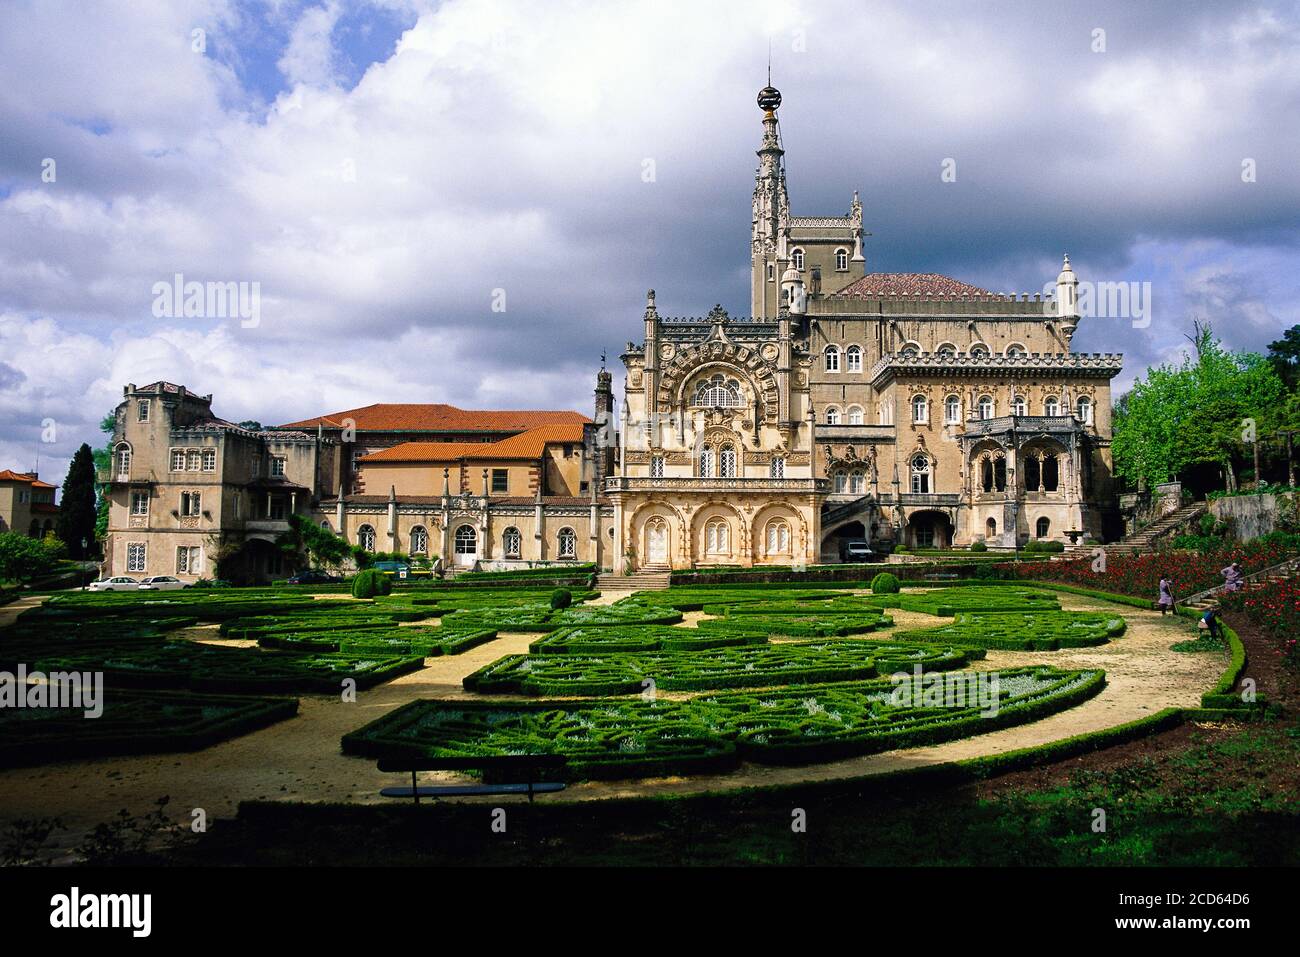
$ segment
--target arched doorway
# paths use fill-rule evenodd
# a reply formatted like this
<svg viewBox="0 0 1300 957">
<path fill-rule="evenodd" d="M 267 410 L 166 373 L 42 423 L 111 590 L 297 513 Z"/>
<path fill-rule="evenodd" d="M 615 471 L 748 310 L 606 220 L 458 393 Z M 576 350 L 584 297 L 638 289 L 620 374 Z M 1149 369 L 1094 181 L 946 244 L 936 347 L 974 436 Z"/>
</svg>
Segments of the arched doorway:
<svg viewBox="0 0 1300 957">
<path fill-rule="evenodd" d="M 989 517 L 985 524 L 985 537 L 986 541 L 990 541 L 996 538 L 997 534 L 997 522 L 995 518 Z"/>
<path fill-rule="evenodd" d="M 646 521 L 643 531 L 643 544 L 644 564 L 653 566 L 669 564 L 669 533 L 667 520 L 660 516 L 654 516 Z"/>
<path fill-rule="evenodd" d="M 850 542 L 859 542 L 868 540 L 866 528 L 861 521 L 852 521 L 838 527 L 826 535 L 822 540 L 821 553 L 821 560 L 830 563 L 839 563 L 845 561 L 846 548 Z"/>
<path fill-rule="evenodd" d="M 453 541 L 454 557 L 455 565 L 463 567 L 472 566 L 477 559 L 478 537 L 476 528 L 468 523 L 456 528 Z"/>
</svg>

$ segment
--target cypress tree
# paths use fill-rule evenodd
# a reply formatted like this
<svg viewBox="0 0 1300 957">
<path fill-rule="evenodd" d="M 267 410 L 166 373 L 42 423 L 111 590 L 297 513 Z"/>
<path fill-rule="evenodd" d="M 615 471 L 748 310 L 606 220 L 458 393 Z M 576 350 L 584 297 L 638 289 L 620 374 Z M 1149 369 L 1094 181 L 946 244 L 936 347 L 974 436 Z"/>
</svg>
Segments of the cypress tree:
<svg viewBox="0 0 1300 957">
<path fill-rule="evenodd" d="M 97 515 L 95 487 L 96 476 L 93 454 L 88 444 L 83 443 L 74 455 L 62 487 L 62 495 L 57 523 L 57 534 L 67 546 L 73 558 L 82 559 L 94 553 L 95 533 Z M 81 543 L 84 538 L 88 547 L 83 550 Z"/>
</svg>

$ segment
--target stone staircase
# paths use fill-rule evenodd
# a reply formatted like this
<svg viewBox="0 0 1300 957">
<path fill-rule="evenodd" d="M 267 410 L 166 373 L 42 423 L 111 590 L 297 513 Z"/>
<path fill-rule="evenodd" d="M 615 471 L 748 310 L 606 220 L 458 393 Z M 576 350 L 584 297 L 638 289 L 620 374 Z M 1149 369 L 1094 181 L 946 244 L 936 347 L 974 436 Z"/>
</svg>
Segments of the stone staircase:
<svg viewBox="0 0 1300 957">
<path fill-rule="evenodd" d="M 1244 576 L 1243 578 L 1244 586 L 1247 590 L 1264 586 L 1293 577 L 1300 573 L 1300 558 L 1294 558 L 1287 561 Z M 1178 603 L 1185 607 L 1203 610 L 1210 607 L 1217 607 L 1219 603 L 1217 596 L 1223 592 L 1227 585 L 1219 585 L 1191 595 Z"/>
<path fill-rule="evenodd" d="M 662 590 L 669 588 L 671 569 L 666 565 L 661 566 L 646 566 L 629 575 L 601 574 L 597 580 L 597 589 L 603 591 L 629 591 Z"/>
<path fill-rule="evenodd" d="M 1172 534 L 1179 529 L 1199 519 L 1208 510 L 1204 502 L 1185 506 L 1154 521 L 1138 531 L 1106 547 L 1107 552 L 1144 552 L 1153 550 L 1158 541 Z"/>
</svg>

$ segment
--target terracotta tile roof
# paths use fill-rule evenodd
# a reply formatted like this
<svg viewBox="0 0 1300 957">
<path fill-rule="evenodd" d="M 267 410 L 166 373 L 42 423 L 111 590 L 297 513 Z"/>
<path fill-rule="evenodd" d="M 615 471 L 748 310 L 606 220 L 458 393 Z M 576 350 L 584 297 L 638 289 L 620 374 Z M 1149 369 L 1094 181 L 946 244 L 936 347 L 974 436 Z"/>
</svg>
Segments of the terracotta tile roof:
<svg viewBox="0 0 1300 957">
<path fill-rule="evenodd" d="M 516 460 L 532 460 L 540 458 L 548 444 L 578 444 L 582 442 L 584 427 L 582 422 L 545 425 L 492 443 L 440 442 L 408 442 L 361 457 L 358 461 L 362 465 L 378 463 L 440 463 L 455 462 L 463 459 L 474 461 L 511 459 Z"/>
<path fill-rule="evenodd" d="M 909 296 L 921 296 L 939 298 L 954 298 L 978 296 L 1002 299 L 1007 297 L 943 275 L 934 273 L 919 274 L 913 273 L 877 273 L 866 275 L 843 289 L 833 294 L 832 298 L 859 298 Z"/>
<path fill-rule="evenodd" d="M 344 420 L 351 419 L 359 431 L 401 431 L 466 432 L 481 431 L 518 432 L 544 425 L 560 423 L 581 423 L 592 421 L 580 413 L 564 410 L 466 410 L 445 404 L 411 404 L 378 403 L 291 423 L 276 427 L 282 429 L 315 429 L 318 424 L 328 429 L 344 429 Z"/>
<path fill-rule="evenodd" d="M 40 488 L 53 489 L 55 486 L 37 479 L 35 473 L 21 473 L 6 469 L 0 471 L 0 481 L 14 481 L 30 484 L 35 488 Z"/>
</svg>

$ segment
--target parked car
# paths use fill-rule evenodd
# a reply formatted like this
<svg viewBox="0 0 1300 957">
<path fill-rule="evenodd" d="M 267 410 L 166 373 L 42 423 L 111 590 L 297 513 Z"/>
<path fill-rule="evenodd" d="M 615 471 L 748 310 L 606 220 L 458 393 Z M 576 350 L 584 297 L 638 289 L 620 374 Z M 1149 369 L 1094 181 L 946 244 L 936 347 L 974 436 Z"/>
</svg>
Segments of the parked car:
<svg viewBox="0 0 1300 957">
<path fill-rule="evenodd" d="M 178 590 L 190 587 L 190 584 L 172 576 L 153 576 L 142 579 L 138 587 L 139 590 Z"/>
<path fill-rule="evenodd" d="M 328 584 L 339 583 L 343 581 L 342 577 L 328 574 L 317 570 L 309 569 L 300 572 L 287 579 L 287 584 L 296 585 Z"/>
<path fill-rule="evenodd" d="M 140 580 L 124 576 L 117 576 L 92 582 L 87 586 L 87 590 L 99 592 L 131 590 L 138 590 Z"/>
<path fill-rule="evenodd" d="M 372 564 L 371 568 L 391 575 L 395 578 L 399 578 L 403 579 L 409 576 L 410 565 L 406 562 L 400 561 L 379 561 Z"/>
<path fill-rule="evenodd" d="M 879 558 L 866 541 L 851 541 L 845 544 L 844 553 L 844 561 L 849 562 L 870 562 Z"/>
</svg>

